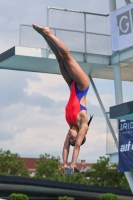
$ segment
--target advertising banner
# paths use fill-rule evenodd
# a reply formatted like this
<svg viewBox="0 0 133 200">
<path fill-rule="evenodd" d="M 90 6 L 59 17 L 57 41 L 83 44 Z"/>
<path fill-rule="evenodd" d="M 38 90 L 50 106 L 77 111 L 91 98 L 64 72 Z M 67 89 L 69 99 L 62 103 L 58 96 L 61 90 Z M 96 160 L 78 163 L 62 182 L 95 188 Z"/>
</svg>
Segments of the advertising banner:
<svg viewBox="0 0 133 200">
<path fill-rule="evenodd" d="M 119 9 L 110 13 L 110 18 L 111 30 L 112 46 L 112 50 L 113 52 L 121 50 L 127 48 L 131 46 L 133 46 L 133 3 L 131 3 L 126 6 Z"/>
<path fill-rule="evenodd" d="M 129 120 L 123 120 L 125 121 L 120 120 L 119 123 L 119 156 L 118 171 L 120 172 L 124 172 L 133 171 L 133 121 Z"/>
</svg>

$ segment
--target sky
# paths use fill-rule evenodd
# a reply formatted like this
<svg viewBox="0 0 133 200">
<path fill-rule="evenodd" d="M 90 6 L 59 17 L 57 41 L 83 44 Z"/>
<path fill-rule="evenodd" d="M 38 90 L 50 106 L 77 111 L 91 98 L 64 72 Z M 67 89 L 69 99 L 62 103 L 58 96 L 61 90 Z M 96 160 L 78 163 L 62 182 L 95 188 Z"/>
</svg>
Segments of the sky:
<svg viewBox="0 0 133 200">
<path fill-rule="evenodd" d="M 13 153 L 17 153 L 22 157 L 38 157 L 42 154 L 47 153 L 52 155 L 61 157 L 64 141 L 69 128 L 65 120 L 65 106 L 69 97 L 69 90 L 67 85 L 61 76 L 57 75 L 42 74 L 38 73 L 3 70 L 1 68 L 0 73 L 0 131 L 0 147 L 4 150 L 9 150 Z M 14 46 L 19 44 L 19 28 L 20 24 L 30 24 L 34 23 L 42 25 L 47 25 L 47 8 L 48 6 L 96 13 L 107 14 L 109 13 L 109 4 L 108 0 L 81 0 L 72 0 L 23 0 L 0 0 L 0 53 L 1 53 Z M 104 156 L 106 153 L 106 137 L 107 129 L 106 122 L 98 102 L 96 98 L 92 87 L 91 86 L 87 96 L 87 103 L 88 115 L 94 114 L 94 118 L 87 134 L 87 141 L 81 148 L 80 154 L 78 160 L 84 159 L 88 162 L 95 162 L 100 156 Z M 109 107 L 115 105 L 114 86 L 113 81 L 97 79 L 94 79 L 94 81 L 106 110 L 109 111 Z M 132 83 L 123 82 L 123 90 L 124 102 L 132 100 L 132 95 L 131 91 Z M 125 0 L 117 0 L 117 9 L 125 5 Z M 72 147 L 69 158 L 71 161 Z"/>
</svg>

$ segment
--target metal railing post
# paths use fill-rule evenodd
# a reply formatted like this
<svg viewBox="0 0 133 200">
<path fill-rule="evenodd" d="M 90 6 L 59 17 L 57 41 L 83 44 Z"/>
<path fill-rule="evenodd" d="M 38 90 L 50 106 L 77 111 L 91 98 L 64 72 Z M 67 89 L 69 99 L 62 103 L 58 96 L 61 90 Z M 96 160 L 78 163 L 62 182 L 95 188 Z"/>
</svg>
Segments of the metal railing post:
<svg viewBox="0 0 133 200">
<path fill-rule="evenodd" d="M 49 27 L 49 11 L 50 7 L 47 7 L 47 27 Z M 49 51 L 49 46 L 47 42 L 47 57 L 48 59 Z"/>
<path fill-rule="evenodd" d="M 21 23 L 19 26 L 19 46 L 21 46 Z"/>
<path fill-rule="evenodd" d="M 86 41 L 86 13 L 84 13 L 84 62 L 88 61 L 87 60 L 87 56 L 86 55 L 87 51 L 86 46 L 87 48 Z"/>
<path fill-rule="evenodd" d="M 49 28 L 49 11 L 50 7 L 47 7 L 47 25 Z"/>
</svg>

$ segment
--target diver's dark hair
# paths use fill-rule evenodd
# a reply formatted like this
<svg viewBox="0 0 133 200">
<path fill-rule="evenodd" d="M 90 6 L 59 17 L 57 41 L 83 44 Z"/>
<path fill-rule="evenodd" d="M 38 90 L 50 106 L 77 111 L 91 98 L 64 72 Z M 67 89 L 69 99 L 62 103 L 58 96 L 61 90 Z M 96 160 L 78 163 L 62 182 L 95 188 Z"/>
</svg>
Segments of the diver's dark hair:
<svg viewBox="0 0 133 200">
<path fill-rule="evenodd" d="M 93 116 L 94 115 L 91 116 L 90 114 L 90 118 L 88 122 L 88 126 L 89 126 L 92 120 Z M 86 140 L 86 136 L 85 136 L 81 144 L 82 146 L 84 144 Z M 75 146 L 75 141 L 74 143 L 70 143 L 71 146 Z"/>
<path fill-rule="evenodd" d="M 84 144 L 86 140 L 86 136 L 85 136 L 81 144 L 82 146 Z M 74 143 L 70 143 L 71 146 L 75 146 L 75 141 Z"/>
<path fill-rule="evenodd" d="M 92 121 L 93 115 L 91 116 L 90 114 L 90 118 L 88 122 L 88 127 L 90 125 L 91 121 Z"/>
</svg>

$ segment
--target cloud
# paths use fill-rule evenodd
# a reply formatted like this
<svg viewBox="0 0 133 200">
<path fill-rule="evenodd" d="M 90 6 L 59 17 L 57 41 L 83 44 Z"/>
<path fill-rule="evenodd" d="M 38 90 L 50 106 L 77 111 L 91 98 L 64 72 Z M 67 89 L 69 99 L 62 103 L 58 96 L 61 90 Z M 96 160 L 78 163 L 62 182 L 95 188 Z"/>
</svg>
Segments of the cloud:
<svg viewBox="0 0 133 200">
<path fill-rule="evenodd" d="M 1 70 L 0 77 L 0 83 L 1 97 L 0 106 L 7 105 L 21 101 L 24 97 L 23 87 L 27 85 L 27 83 L 26 78 L 30 76 L 30 74 L 28 74 L 25 72 L 20 72 L 8 70 Z"/>
<path fill-rule="evenodd" d="M 3 70 L 1 74 L 0 85 L 2 93 L 1 94 L 1 107 L 0 118 L 2 123 L 2 127 L 3 131 L 6 135 L 1 141 L 1 145 L 7 143 L 7 147 L 9 147 L 9 141 L 14 143 L 14 147 L 12 148 L 13 152 L 15 149 L 22 154 L 27 152 L 28 155 L 30 155 L 29 151 L 30 152 L 37 154 L 41 153 L 41 148 L 43 149 L 45 143 L 47 147 L 44 150 L 52 153 L 53 150 L 48 150 L 51 143 L 56 150 L 56 144 L 59 148 L 54 152 L 57 154 L 62 151 L 62 147 L 66 133 L 67 133 L 68 127 L 67 123 L 65 121 L 65 106 L 67 102 L 69 92 L 68 88 L 68 96 L 65 91 L 66 99 L 63 95 L 66 87 L 68 86 L 64 83 L 64 80 L 59 78 L 59 76 L 40 75 L 40 74 L 17 72 Z M 100 112 L 99 106 L 92 105 L 89 101 L 89 107 L 97 117 L 96 113 L 99 108 L 99 114 Z M 59 101 L 59 96 L 53 95 L 52 92 L 56 91 L 62 98 Z M 29 81 L 37 86 L 35 87 L 31 84 L 34 87 L 29 87 Z M 34 146 L 41 146 L 37 152 Z M 46 90 L 49 96 L 47 96 L 44 90 Z M 93 122 L 97 123 L 95 117 Z M 19 141 L 21 141 L 21 145 L 18 146 Z M 24 146 L 26 147 L 24 149 L 19 147 Z M 31 144 L 29 149 L 28 143 Z M 9 129 L 11 131 L 8 133 Z M 26 91 L 30 91 L 29 93 Z"/>
<path fill-rule="evenodd" d="M 49 153 L 52 155 L 58 155 L 61 157 L 62 148 L 67 132 L 69 128 L 65 120 L 65 107 L 70 93 L 67 85 L 61 76 L 57 75 L 51 75 L 35 73 L 20 72 L 16 72 L 12 71 L 3 70 L 1 71 L 0 80 L 1 99 L 0 110 L 1 108 L 0 116 L 2 131 L 5 135 L 1 135 L 0 140 L 0 144 L 2 148 L 6 149 L 10 148 L 11 152 L 18 152 L 21 156 L 32 157 L 38 157 L 42 153 Z M 78 159 L 83 158 L 90 160 L 94 160 L 105 153 L 106 135 L 106 123 L 99 105 L 94 103 L 94 93 L 92 89 L 90 89 L 87 99 L 87 104 L 88 114 L 95 114 L 93 119 L 89 130 L 87 134 L 87 139 L 86 143 L 82 148 Z M 71 149 L 69 159 L 70 161 L 72 154 L 72 147 Z M 103 142 L 98 142 L 101 140 Z M 13 142 L 13 146 L 11 145 Z"/>
<path fill-rule="evenodd" d="M 2 141 L 13 139 L 14 137 L 13 133 L 9 130 L 3 129 L 1 129 L 0 132 L 0 141 L 1 141 L 4 140 Z M 3 125 L 2 123 L 1 126 Z"/>
<path fill-rule="evenodd" d="M 61 100 L 66 100 L 68 97 L 70 93 L 69 89 L 67 85 L 61 75 L 45 74 L 38 74 L 38 76 L 40 79 L 39 81 L 28 79 L 28 86 L 24 89 L 25 93 L 26 91 L 29 95 L 35 92 L 49 97 L 56 100 L 56 101 Z"/>
</svg>

